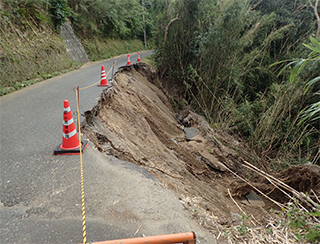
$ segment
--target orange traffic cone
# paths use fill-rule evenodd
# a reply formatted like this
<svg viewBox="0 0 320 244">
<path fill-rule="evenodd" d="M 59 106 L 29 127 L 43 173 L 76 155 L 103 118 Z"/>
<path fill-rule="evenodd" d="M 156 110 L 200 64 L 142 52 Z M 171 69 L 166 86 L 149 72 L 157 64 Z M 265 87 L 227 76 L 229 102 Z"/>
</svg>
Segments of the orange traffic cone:
<svg viewBox="0 0 320 244">
<path fill-rule="evenodd" d="M 100 85 L 97 86 L 99 87 L 110 87 L 110 86 L 107 81 L 104 67 L 102 64 L 101 69 L 101 80 Z"/>
<path fill-rule="evenodd" d="M 131 65 L 130 58 L 129 54 L 128 56 L 127 54 L 127 65 Z"/>
<path fill-rule="evenodd" d="M 140 56 L 140 52 L 138 52 L 138 55 L 137 62 L 141 62 Z"/>
<path fill-rule="evenodd" d="M 77 134 L 71 111 L 68 100 L 64 101 L 63 123 L 63 131 L 62 144 L 55 149 L 53 154 L 56 155 L 60 154 L 69 155 L 76 155 L 80 153 L 80 147 L 81 145 L 81 150 L 84 151 L 88 145 L 88 141 L 81 141 L 81 144 L 79 141 Z"/>
</svg>

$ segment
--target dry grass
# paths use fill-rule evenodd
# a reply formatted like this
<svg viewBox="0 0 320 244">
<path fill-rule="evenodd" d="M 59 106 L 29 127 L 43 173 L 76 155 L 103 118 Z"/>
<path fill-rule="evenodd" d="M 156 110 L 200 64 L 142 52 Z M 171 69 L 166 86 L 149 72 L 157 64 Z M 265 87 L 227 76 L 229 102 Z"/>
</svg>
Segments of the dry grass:
<svg viewBox="0 0 320 244">
<path fill-rule="evenodd" d="M 294 232 L 287 226 L 284 226 L 280 217 L 276 220 L 274 216 L 271 217 L 267 220 L 268 224 L 261 224 L 258 226 L 253 227 L 249 225 L 249 227 L 245 222 L 239 225 L 231 227 L 224 232 L 223 234 L 229 243 L 242 243 L 246 244 L 269 243 L 280 244 L 301 243 L 295 236 Z"/>
<path fill-rule="evenodd" d="M 282 204 L 272 199 L 255 187 L 249 182 L 225 166 L 228 171 L 251 186 L 263 196 L 271 201 L 280 207 L 282 211 L 278 212 L 274 211 L 269 213 L 262 208 L 261 209 L 265 214 L 265 219 L 262 221 L 257 221 L 252 215 L 250 216 L 245 213 L 233 198 L 229 190 L 229 196 L 242 213 L 242 219 L 240 224 L 231 227 L 219 232 L 218 238 L 222 235 L 227 239 L 229 243 L 244 243 L 248 244 L 263 243 L 320 243 L 320 202 L 319 197 L 312 189 L 310 195 L 297 191 L 283 182 L 269 174 L 257 168 L 244 160 L 244 166 L 248 169 L 253 171 L 266 179 L 274 185 L 274 187 L 279 189 L 290 198 L 290 203 Z"/>
<path fill-rule="evenodd" d="M 24 82 L 38 78 L 38 80 L 45 79 L 48 74 L 53 74 L 56 72 L 71 68 L 73 65 L 66 50 L 63 42 L 59 35 L 52 32 L 49 27 L 40 27 L 29 25 L 29 29 L 21 30 L 7 19 L 8 24 L 0 23 L 0 61 L 0 69 L 1 91 L 6 92 L 17 89 L 32 83 L 33 82 Z M 33 83 L 37 81 L 36 79 Z"/>
</svg>

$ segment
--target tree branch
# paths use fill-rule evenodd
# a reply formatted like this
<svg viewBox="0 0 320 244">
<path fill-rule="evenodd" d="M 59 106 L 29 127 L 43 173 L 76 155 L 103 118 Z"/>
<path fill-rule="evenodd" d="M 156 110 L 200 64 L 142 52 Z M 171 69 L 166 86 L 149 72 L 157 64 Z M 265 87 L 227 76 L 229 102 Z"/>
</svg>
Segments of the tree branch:
<svg viewBox="0 0 320 244">
<path fill-rule="evenodd" d="M 254 10 L 263 0 L 259 0 L 261 1 L 258 1 L 255 5 L 250 8 L 250 11 Z"/>
</svg>

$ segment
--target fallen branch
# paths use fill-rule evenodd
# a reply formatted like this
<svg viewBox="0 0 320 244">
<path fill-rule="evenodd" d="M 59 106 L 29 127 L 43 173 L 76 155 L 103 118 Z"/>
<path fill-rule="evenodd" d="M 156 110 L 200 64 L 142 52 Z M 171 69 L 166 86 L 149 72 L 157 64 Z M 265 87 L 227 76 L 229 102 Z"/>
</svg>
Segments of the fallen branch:
<svg viewBox="0 0 320 244">
<path fill-rule="evenodd" d="M 243 211 L 245 210 L 242 210 L 242 209 L 233 198 L 230 192 L 230 190 L 228 187 L 228 193 L 230 197 L 234 203 L 242 213 L 246 216 L 248 215 Z M 251 223 L 255 226 L 256 226 L 256 223 L 252 220 L 250 218 Z M 257 220 L 253 217 L 252 215 L 253 219 Z"/>
<path fill-rule="evenodd" d="M 226 166 L 223 164 L 221 164 L 225 169 L 233 174 L 241 180 L 243 181 L 250 186 L 259 193 L 263 196 L 269 200 L 274 203 L 282 209 L 282 208 L 286 208 L 284 207 L 286 206 L 276 201 L 265 194 L 260 190 L 248 181 L 243 178 L 234 172 Z"/>
<path fill-rule="evenodd" d="M 277 184 L 277 185 L 282 187 L 290 192 L 294 195 L 300 200 L 305 203 L 309 205 L 309 204 L 313 205 L 313 207 L 320 209 L 320 205 L 315 202 L 309 197 L 305 194 L 296 190 L 273 176 L 259 169 L 253 165 L 246 161 L 244 161 L 246 167 L 254 171 L 260 175 L 264 177 L 270 181 L 271 180 Z"/>
</svg>

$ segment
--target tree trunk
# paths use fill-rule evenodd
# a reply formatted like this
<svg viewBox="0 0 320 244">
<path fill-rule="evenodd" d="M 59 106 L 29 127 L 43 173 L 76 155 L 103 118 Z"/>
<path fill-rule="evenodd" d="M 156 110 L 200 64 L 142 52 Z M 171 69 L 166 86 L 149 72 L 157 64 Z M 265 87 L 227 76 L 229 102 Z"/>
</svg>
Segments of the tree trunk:
<svg viewBox="0 0 320 244">
<path fill-rule="evenodd" d="M 177 15 L 174 19 L 170 20 L 168 24 L 165 26 L 163 43 L 162 44 L 162 49 L 164 48 L 166 41 L 168 32 L 170 25 L 173 25 L 171 24 L 178 20 L 180 20 L 180 17 L 178 15 L 180 14 L 177 14 Z"/>
<path fill-rule="evenodd" d="M 318 11 L 319 1 L 320 0 L 316 0 L 314 6 L 311 1 L 312 0 L 309 0 L 309 3 L 312 8 L 313 8 L 316 19 L 317 24 L 317 28 L 316 37 L 319 37 L 320 33 L 320 16 Z"/>
<path fill-rule="evenodd" d="M 143 24 L 144 38 L 144 45 L 146 49 L 147 47 L 146 32 L 145 17 L 144 11 L 145 9 L 144 0 L 142 0 L 141 3 L 143 10 Z"/>
<path fill-rule="evenodd" d="M 179 17 L 182 6 L 182 1 L 180 0 L 178 0 L 179 4 L 179 9 L 177 14 L 175 18 L 171 19 L 167 25 L 165 27 L 164 32 L 164 36 L 162 45 L 162 49 L 164 49 L 168 33 L 169 28 L 175 21 L 180 20 L 180 17 Z M 166 4 L 167 8 L 168 19 L 170 19 L 169 14 L 170 16 L 169 11 L 170 13 L 169 9 L 169 5 L 170 5 L 169 1 L 166 0 Z"/>
<path fill-rule="evenodd" d="M 317 27 L 316 37 L 319 37 L 320 33 L 320 18 L 318 10 L 319 0 L 316 0 L 314 11 L 317 19 L 318 29 Z"/>
</svg>

